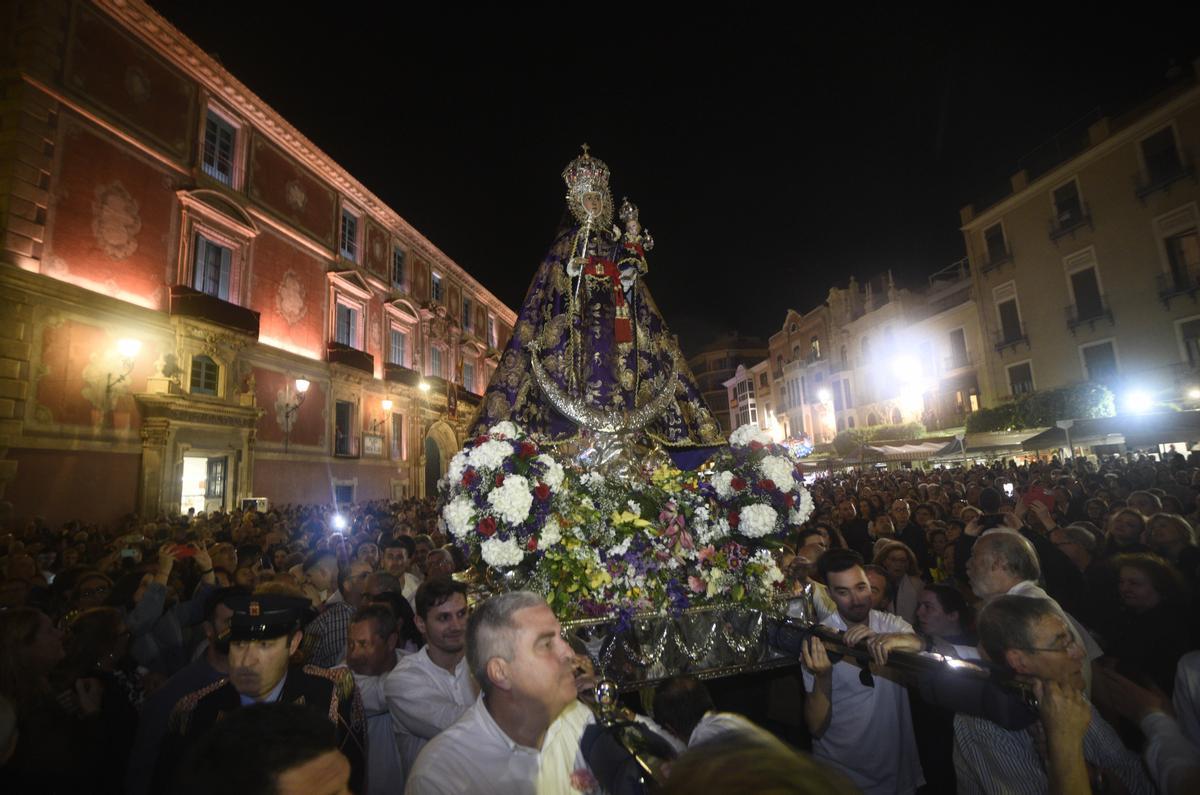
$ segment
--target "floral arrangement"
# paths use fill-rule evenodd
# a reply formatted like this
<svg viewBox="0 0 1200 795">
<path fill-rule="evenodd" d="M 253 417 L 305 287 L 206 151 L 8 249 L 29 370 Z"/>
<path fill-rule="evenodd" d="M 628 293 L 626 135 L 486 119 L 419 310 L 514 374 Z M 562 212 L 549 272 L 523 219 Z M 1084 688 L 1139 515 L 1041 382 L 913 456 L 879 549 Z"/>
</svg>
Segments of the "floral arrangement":
<svg viewBox="0 0 1200 795">
<path fill-rule="evenodd" d="M 773 553 L 791 527 L 803 522 L 812 510 L 812 500 L 802 485 L 795 457 L 751 425 L 740 428 L 730 437 L 730 445 L 700 472 L 686 472 L 662 465 L 634 483 L 612 481 L 596 472 L 565 466 L 507 421 L 469 442 L 452 460 L 442 486 L 442 518 L 447 531 L 476 564 L 513 573 L 528 587 L 543 593 L 561 619 L 654 611 L 678 612 L 690 606 L 735 601 L 763 604 L 778 594 L 784 580 Z"/>
</svg>

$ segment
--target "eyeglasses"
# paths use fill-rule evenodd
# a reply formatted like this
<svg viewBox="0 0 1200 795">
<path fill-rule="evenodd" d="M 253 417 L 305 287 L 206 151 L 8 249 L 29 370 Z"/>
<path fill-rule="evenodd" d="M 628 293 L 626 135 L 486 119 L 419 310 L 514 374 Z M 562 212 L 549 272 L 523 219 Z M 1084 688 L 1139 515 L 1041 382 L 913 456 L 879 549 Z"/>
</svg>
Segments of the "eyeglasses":
<svg viewBox="0 0 1200 795">
<path fill-rule="evenodd" d="M 1034 652 L 1047 652 L 1051 653 L 1060 652 L 1068 652 L 1073 649 L 1079 647 L 1079 641 L 1072 637 L 1064 645 L 1057 647 L 1024 647 L 1019 650 Z"/>
<path fill-rule="evenodd" d="M 85 598 L 89 598 L 109 593 L 111 590 L 110 586 L 104 585 L 79 591 L 79 596 Z"/>
</svg>

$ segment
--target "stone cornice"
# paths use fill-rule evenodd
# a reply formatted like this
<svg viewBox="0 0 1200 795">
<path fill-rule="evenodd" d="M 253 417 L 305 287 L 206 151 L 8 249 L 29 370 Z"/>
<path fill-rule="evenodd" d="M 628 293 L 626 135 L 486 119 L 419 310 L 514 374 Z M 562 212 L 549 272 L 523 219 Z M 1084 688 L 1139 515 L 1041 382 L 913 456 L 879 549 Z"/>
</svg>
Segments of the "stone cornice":
<svg viewBox="0 0 1200 795">
<path fill-rule="evenodd" d="M 487 304 L 508 326 L 515 324 L 516 314 L 416 229 L 340 166 L 193 42 L 141 0 L 92 0 L 95 4 L 196 81 L 211 94 L 248 120 L 261 132 L 355 203 L 415 247 L 460 281 L 488 297 Z"/>
</svg>

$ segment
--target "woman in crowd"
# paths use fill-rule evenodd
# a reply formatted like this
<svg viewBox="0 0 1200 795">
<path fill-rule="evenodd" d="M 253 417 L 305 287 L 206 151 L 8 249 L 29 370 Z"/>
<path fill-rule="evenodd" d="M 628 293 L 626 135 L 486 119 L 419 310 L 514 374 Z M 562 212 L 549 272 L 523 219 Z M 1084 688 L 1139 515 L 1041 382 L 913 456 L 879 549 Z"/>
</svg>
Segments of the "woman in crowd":
<svg viewBox="0 0 1200 795">
<path fill-rule="evenodd" d="M 1118 592 L 1121 608 L 1107 625 L 1103 639 L 1106 653 L 1117 661 L 1119 672 L 1135 681 L 1152 682 L 1169 695 L 1174 687 L 1176 665 L 1180 657 L 1194 646 L 1191 629 L 1192 622 L 1187 609 L 1187 588 L 1180 574 L 1163 559 L 1155 555 L 1138 553 L 1118 556 L 1111 561 L 1118 571 Z"/>
<path fill-rule="evenodd" d="M 918 598 L 924 586 L 916 557 L 910 548 L 902 542 L 893 541 L 886 544 L 876 553 L 873 563 L 886 571 L 894 596 L 894 612 L 911 624 L 914 623 Z"/>
<path fill-rule="evenodd" d="M 1110 516 L 1107 523 L 1105 540 L 1097 555 L 1100 559 L 1107 559 L 1119 554 L 1149 552 L 1150 548 L 1141 541 L 1146 528 L 1145 517 L 1139 512 L 1131 508 L 1121 508 Z"/>
</svg>

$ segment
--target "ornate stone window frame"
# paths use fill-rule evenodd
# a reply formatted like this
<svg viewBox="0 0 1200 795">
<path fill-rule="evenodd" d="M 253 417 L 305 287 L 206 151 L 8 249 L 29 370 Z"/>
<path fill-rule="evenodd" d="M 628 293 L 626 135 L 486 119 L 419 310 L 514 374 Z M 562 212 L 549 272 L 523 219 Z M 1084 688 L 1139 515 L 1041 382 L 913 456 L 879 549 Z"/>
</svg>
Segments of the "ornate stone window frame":
<svg viewBox="0 0 1200 795">
<path fill-rule="evenodd" d="M 386 335 L 383 341 L 383 357 L 386 362 L 418 370 L 417 354 L 420 349 L 420 341 L 418 332 L 420 327 L 418 311 L 409 302 L 397 299 L 384 304 L 384 310 Z M 393 330 L 406 334 L 408 340 L 406 350 L 407 362 L 399 363 L 391 363 L 391 334 Z"/>
<path fill-rule="evenodd" d="M 213 98 L 209 97 L 204 106 L 204 112 L 200 114 L 196 156 L 196 172 L 202 176 L 204 180 L 214 185 L 219 185 L 228 190 L 239 192 L 244 189 L 246 170 L 246 158 L 249 126 L 241 117 Z M 225 183 L 205 171 L 203 164 L 207 119 L 210 112 L 231 127 L 234 132 L 234 146 L 232 156 L 232 171 L 230 184 Z"/>
<path fill-rule="evenodd" d="M 366 281 L 354 271 L 328 272 L 329 287 L 327 340 L 331 342 L 336 341 L 336 323 L 337 313 L 336 308 L 339 303 L 355 310 L 359 315 L 359 321 L 356 325 L 352 347 L 365 352 L 368 315 L 368 308 L 372 295 L 370 287 Z"/>
<path fill-rule="evenodd" d="M 194 286 L 196 235 L 200 234 L 211 241 L 231 249 L 229 302 L 241 306 L 248 304 L 249 273 L 253 244 L 260 231 L 251 218 L 216 190 L 200 189 L 192 191 L 181 190 L 176 193 L 180 206 L 181 219 L 176 276 L 176 283 L 190 288 Z"/>
</svg>

